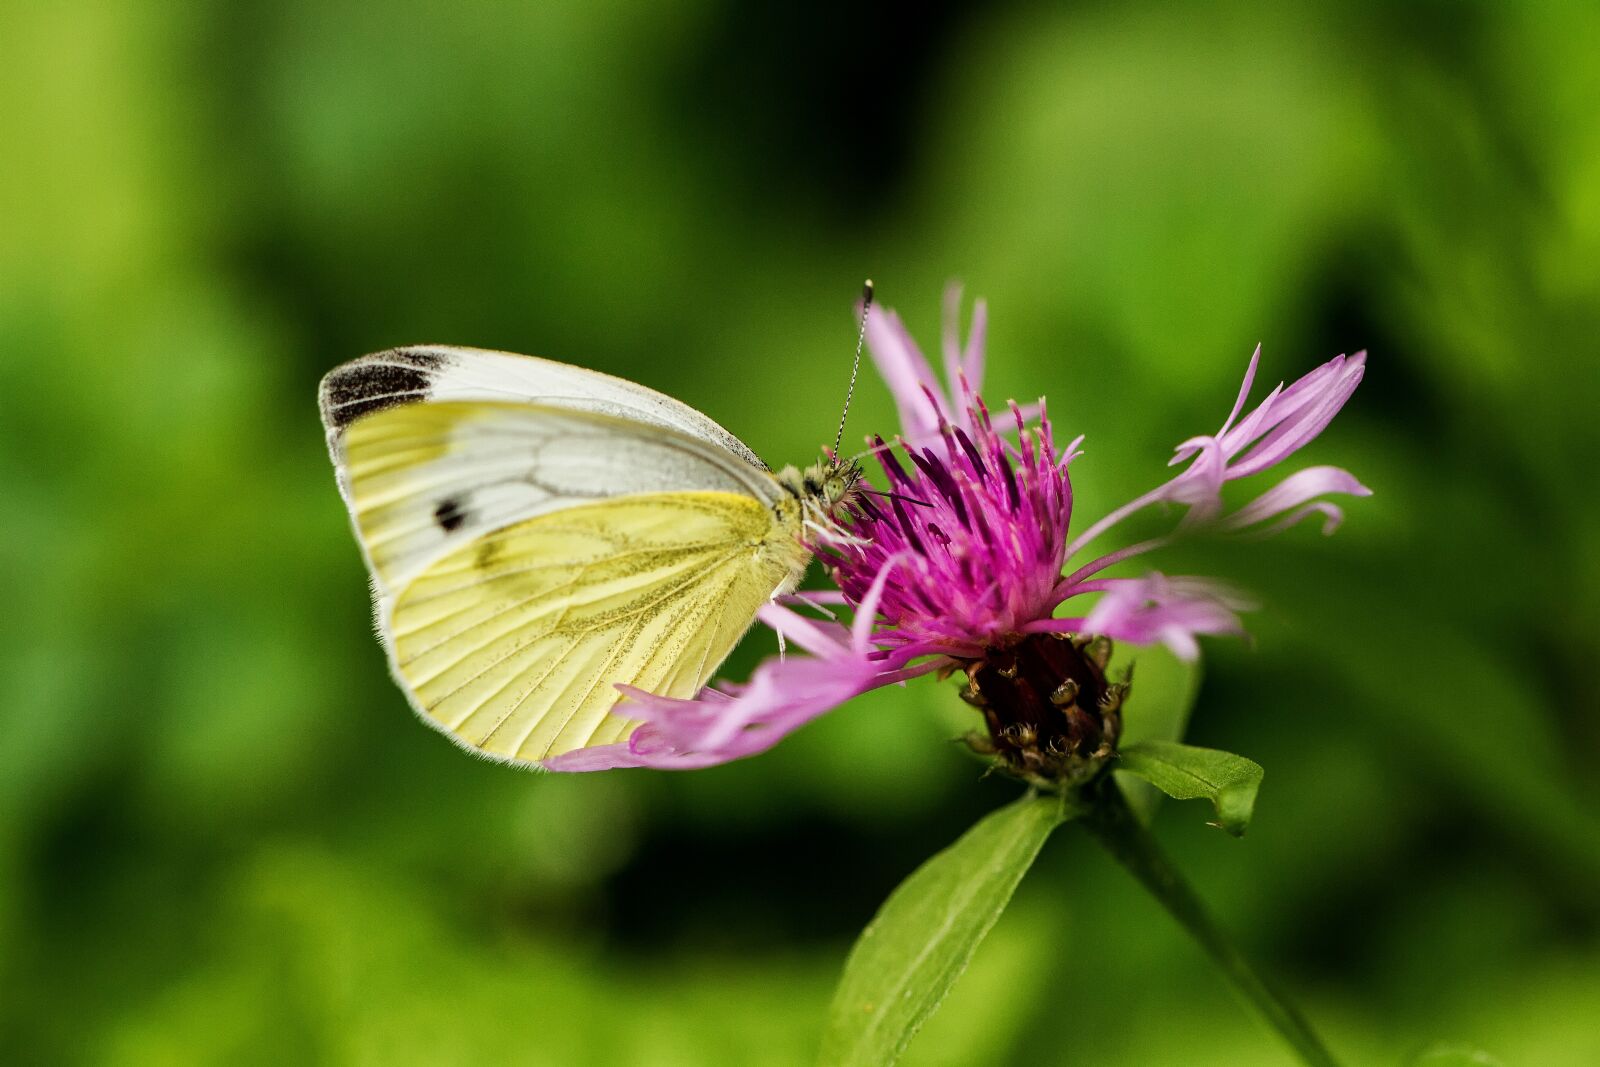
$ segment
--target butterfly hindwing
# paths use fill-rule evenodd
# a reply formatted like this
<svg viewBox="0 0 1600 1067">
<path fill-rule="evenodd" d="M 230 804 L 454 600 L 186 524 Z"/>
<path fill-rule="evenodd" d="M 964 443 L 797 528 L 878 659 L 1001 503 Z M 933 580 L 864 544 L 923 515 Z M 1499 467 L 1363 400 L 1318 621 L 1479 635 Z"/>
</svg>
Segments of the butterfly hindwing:
<svg viewBox="0 0 1600 1067">
<path fill-rule="evenodd" d="M 420 712 L 465 744 L 498 758 L 532 761 L 624 737 L 631 723 L 610 711 L 620 698 L 613 685 L 623 682 L 662 695 L 685 697 L 696 694 L 742 635 L 759 607 L 792 572 L 794 549 L 786 550 L 770 511 L 748 496 L 717 492 L 678 492 L 629 496 L 554 512 L 505 528 L 439 558 L 397 595 L 390 620 L 392 663 Z"/>
</svg>

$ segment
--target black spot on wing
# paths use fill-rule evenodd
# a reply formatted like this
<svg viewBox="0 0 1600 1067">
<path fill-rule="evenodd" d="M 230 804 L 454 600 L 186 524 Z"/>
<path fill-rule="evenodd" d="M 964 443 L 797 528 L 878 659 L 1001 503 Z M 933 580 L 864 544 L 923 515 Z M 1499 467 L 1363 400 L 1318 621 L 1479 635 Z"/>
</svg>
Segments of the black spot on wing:
<svg viewBox="0 0 1600 1067">
<path fill-rule="evenodd" d="M 398 405 L 425 399 L 432 383 L 445 362 L 443 355 L 423 349 L 395 349 L 351 362 L 334 370 L 324 379 L 322 387 L 322 407 L 325 418 L 334 429 L 341 430 L 364 415 Z"/>
<path fill-rule="evenodd" d="M 462 525 L 467 517 L 467 512 L 460 501 L 454 498 L 447 498 L 438 505 L 434 512 L 434 521 L 447 533 L 453 531 Z"/>
</svg>

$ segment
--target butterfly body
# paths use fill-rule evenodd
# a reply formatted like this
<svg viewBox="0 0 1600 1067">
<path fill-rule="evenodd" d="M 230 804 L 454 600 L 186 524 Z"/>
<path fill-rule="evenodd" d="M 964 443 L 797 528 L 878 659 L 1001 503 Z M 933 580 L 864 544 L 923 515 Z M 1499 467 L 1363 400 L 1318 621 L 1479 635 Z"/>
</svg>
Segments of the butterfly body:
<svg viewBox="0 0 1600 1067">
<path fill-rule="evenodd" d="M 334 369 L 321 384 L 321 410 L 338 481 L 372 578 L 377 626 L 398 682 L 421 717 L 462 745 L 492 758 L 524 763 L 626 738 L 633 731 L 616 684 L 679 698 L 697 695 L 767 601 L 794 588 L 810 561 L 806 530 L 826 528 L 855 491 L 859 470 L 834 462 L 774 473 L 730 433 L 689 407 L 635 383 L 549 361 L 483 350 L 426 346 L 378 352 Z"/>
</svg>

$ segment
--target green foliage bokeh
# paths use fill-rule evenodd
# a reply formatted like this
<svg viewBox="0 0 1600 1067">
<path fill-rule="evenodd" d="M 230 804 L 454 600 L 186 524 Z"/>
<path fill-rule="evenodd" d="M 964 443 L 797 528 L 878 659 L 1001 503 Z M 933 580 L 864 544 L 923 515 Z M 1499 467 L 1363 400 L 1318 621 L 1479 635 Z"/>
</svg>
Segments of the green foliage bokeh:
<svg viewBox="0 0 1600 1067">
<path fill-rule="evenodd" d="M 1306 460 L 1347 465 L 1375 490 L 1331 541 L 1307 527 L 1236 554 L 1218 546 L 1162 565 L 1225 574 L 1260 594 L 1251 643 L 1214 641 L 1189 739 L 1249 755 L 1268 769 L 1251 835 L 1235 843 L 1168 804 L 1157 829 L 1246 947 L 1289 983 L 1352 1062 L 1390 1063 L 1441 1038 L 1491 1048 L 1509 1064 L 1600 1063 L 1600 811 L 1592 770 L 1600 749 L 1600 495 L 1592 491 L 1600 431 L 1600 11 L 1592 4 L 1051 5 L 1017 2 L 902 21 L 831 5 L 803 17 L 722 3 L 10 4 L 0 16 L 0 414 L 6 706 L 0 713 L 0 1046 L 9 1062 L 260 1063 L 792 1064 L 809 1061 L 850 938 L 915 864 L 1014 793 L 949 744 L 962 719 L 953 691 L 931 681 L 862 698 L 754 761 L 690 775 L 530 776 L 469 758 L 414 721 L 386 675 L 312 402 L 317 378 L 338 361 L 401 342 L 438 341 L 532 352 L 635 378 L 706 411 L 775 463 L 806 459 L 832 433 L 853 334 L 849 305 L 866 274 L 932 350 L 947 278 L 990 301 L 990 400 L 1048 395 L 1059 438 L 1088 435 L 1074 478 L 1079 514 L 1092 517 L 1160 480 L 1172 444 L 1219 424 L 1257 341 L 1272 383 L 1343 351 L 1371 350 L 1367 382 Z M 912 1064 L 1266 1064 L 1283 1056 L 1155 906 L 1083 841 L 1062 835 L 905 1061 Z M 894 429 L 886 390 L 869 379 L 858 392 L 851 433 Z M 729 668 L 745 671 L 770 646 L 754 637 Z"/>
</svg>

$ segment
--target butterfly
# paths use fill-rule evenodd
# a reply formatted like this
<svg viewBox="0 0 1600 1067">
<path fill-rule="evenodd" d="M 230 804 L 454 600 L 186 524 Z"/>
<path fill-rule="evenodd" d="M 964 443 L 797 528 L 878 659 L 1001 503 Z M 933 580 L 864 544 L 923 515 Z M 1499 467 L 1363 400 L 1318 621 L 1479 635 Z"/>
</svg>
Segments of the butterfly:
<svg viewBox="0 0 1600 1067">
<path fill-rule="evenodd" d="M 792 466 L 774 472 L 732 434 L 693 408 L 644 386 L 602 373 L 538 358 L 470 348 L 419 345 L 367 355 L 335 368 L 320 383 L 320 410 L 339 487 L 371 578 L 376 626 L 394 677 L 421 718 L 462 745 L 492 759 L 527 765 L 579 749 L 623 741 L 638 723 L 627 716 L 618 683 L 673 698 L 697 696 L 769 600 L 794 590 L 812 556 L 802 539 L 807 527 L 827 529 L 858 489 L 860 467 L 831 457 L 802 471 Z"/>
</svg>

